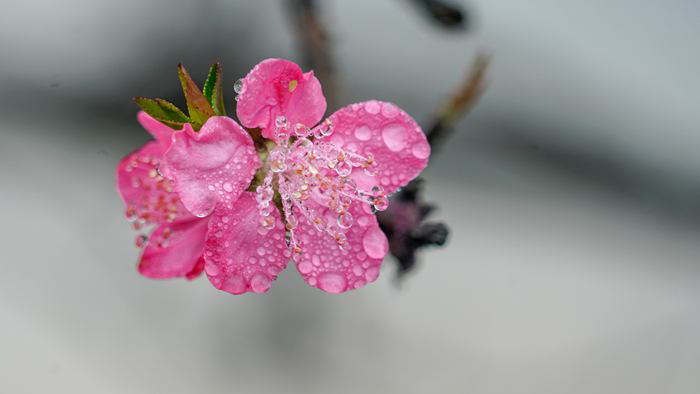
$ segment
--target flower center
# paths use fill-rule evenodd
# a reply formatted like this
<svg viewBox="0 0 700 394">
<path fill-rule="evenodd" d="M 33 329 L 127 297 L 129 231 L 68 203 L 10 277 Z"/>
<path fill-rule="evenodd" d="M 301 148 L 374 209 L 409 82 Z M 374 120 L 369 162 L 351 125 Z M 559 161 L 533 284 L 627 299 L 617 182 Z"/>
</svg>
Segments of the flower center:
<svg viewBox="0 0 700 394">
<path fill-rule="evenodd" d="M 293 258 L 297 260 L 303 249 L 302 243 L 295 235 L 299 213 L 319 231 L 333 237 L 340 248 L 344 249 L 348 246 L 345 233 L 353 224 L 354 219 L 349 209 L 354 200 L 369 205 L 373 212 L 385 210 L 388 206 L 388 200 L 381 186 L 374 186 L 371 191 L 363 190 L 349 177 L 354 168 L 362 168 L 367 175 L 374 176 L 377 164 L 370 152 L 364 156 L 342 149 L 326 140 L 333 132 L 333 125 L 328 119 L 313 130 L 302 124 L 298 123 L 291 127 L 284 116 L 276 118 L 276 146 L 270 151 L 266 165 L 266 175 L 262 184 L 255 189 L 262 226 L 268 230 L 275 226 L 275 220 L 271 214 L 275 188 L 279 194 L 287 233 L 287 242 L 293 253 Z M 310 199 L 327 208 L 328 212 L 319 212 L 307 201 Z"/>
</svg>

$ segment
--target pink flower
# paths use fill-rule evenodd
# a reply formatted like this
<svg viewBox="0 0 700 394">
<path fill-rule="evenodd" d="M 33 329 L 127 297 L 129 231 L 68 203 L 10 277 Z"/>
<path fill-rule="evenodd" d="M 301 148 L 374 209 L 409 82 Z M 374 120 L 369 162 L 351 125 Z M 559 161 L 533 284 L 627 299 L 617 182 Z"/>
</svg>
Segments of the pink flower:
<svg viewBox="0 0 700 394">
<path fill-rule="evenodd" d="M 388 250 L 387 238 L 378 226 L 374 213 L 387 208 L 389 195 L 416 177 L 428 163 L 430 148 L 421 129 L 412 118 L 393 104 L 373 100 L 348 106 L 336 112 L 319 124 L 327 106 L 319 82 L 311 72 L 303 73 L 295 63 L 279 59 L 268 59 L 256 65 L 247 76 L 236 83 L 237 114 L 243 126 L 252 129 L 259 128 L 266 140 L 254 142 L 249 133 L 228 117 L 210 117 L 197 133 L 189 125 L 171 134 L 170 142 L 150 125 L 144 125 L 157 138 L 120 164 L 120 189 L 127 206 L 137 206 L 137 217 L 147 211 L 149 220 L 159 226 L 151 235 L 140 265 L 141 272 L 150 277 L 181 276 L 196 272 L 203 256 L 205 272 L 214 286 L 229 293 L 265 292 L 291 258 L 307 284 L 330 293 L 339 293 L 364 286 L 378 277 L 382 260 Z M 147 179 L 165 184 L 157 196 L 151 183 L 133 183 L 133 179 L 142 179 L 155 169 L 155 175 Z M 166 209 L 171 215 L 161 215 L 159 205 L 150 203 L 159 199 L 161 194 L 171 204 Z M 148 251 L 153 242 L 159 242 L 167 228 L 172 241 Z M 156 163 L 133 165 L 130 173 L 124 163 L 143 162 L 138 160 L 144 154 Z M 155 120 L 139 115 L 142 123 Z M 248 190 L 254 178 L 254 192 Z"/>
<path fill-rule="evenodd" d="M 185 208 L 172 188 L 172 182 L 162 176 L 159 170 L 165 151 L 169 148 L 173 130 L 157 121 L 145 113 L 140 111 L 137 118 L 143 127 L 152 134 L 155 140 L 147 143 L 140 149 L 126 156 L 117 166 L 117 184 L 119 192 L 126 206 L 126 215 L 137 231 L 150 226 L 156 226 L 150 236 L 138 235 L 136 240 L 137 246 L 144 247 L 138 267 L 140 273 L 147 277 L 156 279 L 186 276 L 190 280 L 201 274 L 204 264 L 202 254 L 208 219 L 201 219 L 193 216 Z"/>
</svg>

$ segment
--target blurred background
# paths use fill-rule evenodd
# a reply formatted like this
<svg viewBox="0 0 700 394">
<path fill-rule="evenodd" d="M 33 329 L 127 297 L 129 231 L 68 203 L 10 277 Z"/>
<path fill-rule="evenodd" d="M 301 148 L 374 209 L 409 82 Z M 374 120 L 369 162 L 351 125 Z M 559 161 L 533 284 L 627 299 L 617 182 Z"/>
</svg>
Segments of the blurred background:
<svg viewBox="0 0 700 394">
<path fill-rule="evenodd" d="M 690 0 L 644 1 L 622 0 L 469 0 L 448 2 L 459 14 L 443 13 L 433 2 L 416 0 L 316 1 L 316 10 L 328 36 L 327 47 L 334 66 L 331 84 L 336 106 L 372 98 L 396 102 L 427 128 L 439 107 L 461 85 L 478 50 L 490 55 L 485 94 L 455 127 L 451 139 L 435 152 L 425 173 L 425 198 L 440 207 L 434 217 L 452 229 L 447 246 L 421 251 L 419 265 L 396 286 L 396 265 L 388 258 L 378 281 L 360 291 L 332 296 L 306 286 L 291 265 L 265 295 L 232 296 L 214 289 L 206 279 L 154 281 L 143 278 L 135 270 L 138 253 L 115 188 L 114 168 L 120 159 L 149 138 L 136 122 L 132 96 L 162 97 L 183 105 L 175 68 L 181 61 L 201 84 L 211 63 L 222 60 L 229 111 L 233 111 L 233 83 L 264 57 L 280 57 L 306 63 L 298 12 L 304 1 L 170 1 L 38 0 L 29 2 L 3 2 L 0 17 L 0 229 L 2 233 L 0 295 L 0 393 L 190 393 L 195 392 L 274 393 L 696 393 L 700 390 L 700 141 L 698 20 L 700 3 Z"/>
</svg>

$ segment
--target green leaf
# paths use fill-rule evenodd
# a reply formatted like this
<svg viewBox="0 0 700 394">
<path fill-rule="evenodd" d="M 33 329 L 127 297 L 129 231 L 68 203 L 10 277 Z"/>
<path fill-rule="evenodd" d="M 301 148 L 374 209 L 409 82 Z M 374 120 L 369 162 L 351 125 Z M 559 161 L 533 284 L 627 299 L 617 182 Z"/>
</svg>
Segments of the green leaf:
<svg viewBox="0 0 700 394">
<path fill-rule="evenodd" d="M 179 130 L 186 123 L 191 122 L 190 118 L 186 116 L 183 112 L 170 102 L 162 99 L 151 99 L 143 97 L 135 97 L 134 100 L 137 105 L 150 116 L 174 129 Z"/>
<path fill-rule="evenodd" d="M 208 118 L 215 115 L 214 111 L 210 103 L 204 96 L 199 88 L 192 79 L 183 66 L 179 63 L 178 68 L 178 74 L 186 100 L 189 115 L 195 128 L 198 129 L 205 123 Z"/>
<path fill-rule="evenodd" d="M 222 82 L 222 71 L 221 64 L 217 62 L 212 65 L 209 71 L 208 77 L 204 85 L 203 94 L 213 108 L 215 113 L 220 116 L 226 116 L 223 97 Z"/>
</svg>

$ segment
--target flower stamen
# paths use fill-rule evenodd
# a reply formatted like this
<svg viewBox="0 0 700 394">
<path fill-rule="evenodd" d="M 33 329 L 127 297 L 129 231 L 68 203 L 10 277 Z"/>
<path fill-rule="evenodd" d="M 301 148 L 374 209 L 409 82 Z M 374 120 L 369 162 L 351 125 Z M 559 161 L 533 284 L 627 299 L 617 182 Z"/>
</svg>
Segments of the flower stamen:
<svg viewBox="0 0 700 394">
<path fill-rule="evenodd" d="M 326 140 L 333 134 L 333 123 L 328 119 L 312 130 L 304 124 L 298 123 L 291 128 L 285 116 L 278 116 L 275 121 L 276 146 L 269 152 L 267 163 L 267 172 L 262 184 L 256 188 L 256 198 L 263 228 L 269 229 L 274 226 L 274 219 L 271 215 L 271 205 L 275 192 L 275 184 L 279 193 L 287 234 L 286 239 L 291 250 L 293 259 L 297 261 L 303 249 L 302 242 L 296 237 L 295 230 L 298 224 L 297 214 L 300 214 L 319 231 L 330 235 L 343 251 L 348 245 L 345 233 L 355 222 L 349 208 L 354 201 L 370 205 L 373 212 L 386 210 L 388 206 L 388 200 L 382 188 L 378 186 L 369 191 L 363 190 L 349 177 L 354 168 L 362 168 L 367 174 L 373 177 L 377 164 L 372 154 L 368 152 L 365 156 L 345 150 Z M 331 210 L 337 216 L 331 223 L 306 203 L 312 196 L 315 201 Z"/>
</svg>

